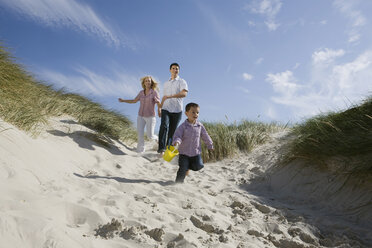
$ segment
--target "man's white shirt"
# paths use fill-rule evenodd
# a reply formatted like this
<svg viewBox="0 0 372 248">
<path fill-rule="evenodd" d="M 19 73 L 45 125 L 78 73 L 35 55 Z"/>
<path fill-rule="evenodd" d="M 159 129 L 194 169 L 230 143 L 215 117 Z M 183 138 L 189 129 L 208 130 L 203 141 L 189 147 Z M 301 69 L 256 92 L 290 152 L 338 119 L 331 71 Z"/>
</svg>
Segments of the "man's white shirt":
<svg viewBox="0 0 372 248">
<path fill-rule="evenodd" d="M 179 93 L 183 90 L 189 91 L 188 90 L 188 86 L 185 80 L 177 76 L 174 80 L 170 80 L 164 83 L 163 89 L 164 95 L 165 96 L 174 95 Z M 162 108 L 162 109 L 166 110 L 172 113 L 175 113 L 182 112 L 183 104 L 183 98 L 170 98 L 166 100 L 165 101 Z"/>
</svg>

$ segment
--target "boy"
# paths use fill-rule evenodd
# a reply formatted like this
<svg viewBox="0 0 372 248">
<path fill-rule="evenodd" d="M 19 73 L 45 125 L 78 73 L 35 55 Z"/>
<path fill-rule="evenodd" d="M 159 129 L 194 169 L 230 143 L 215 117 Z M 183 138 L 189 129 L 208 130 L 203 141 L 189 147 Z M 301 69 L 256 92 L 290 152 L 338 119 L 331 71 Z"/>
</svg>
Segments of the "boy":
<svg viewBox="0 0 372 248">
<path fill-rule="evenodd" d="M 177 173 L 176 182 L 179 183 L 183 183 L 188 170 L 192 170 L 197 171 L 204 167 L 203 162 L 201 156 L 201 138 L 207 146 L 209 150 L 213 150 L 213 142 L 206 130 L 204 126 L 197 120 L 199 113 L 200 108 L 198 104 L 194 103 L 188 103 L 186 106 L 186 113 L 187 119 L 177 128 L 173 137 L 173 145 L 178 146 L 179 154 L 179 169 Z"/>
</svg>

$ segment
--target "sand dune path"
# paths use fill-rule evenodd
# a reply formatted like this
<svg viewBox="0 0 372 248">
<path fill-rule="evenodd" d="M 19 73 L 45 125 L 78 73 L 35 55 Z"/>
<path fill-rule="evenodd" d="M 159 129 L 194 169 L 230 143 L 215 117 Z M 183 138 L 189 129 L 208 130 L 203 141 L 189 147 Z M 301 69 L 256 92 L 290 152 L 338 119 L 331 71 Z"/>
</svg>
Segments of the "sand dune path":
<svg viewBox="0 0 372 248">
<path fill-rule="evenodd" d="M 292 198 L 284 194 L 279 197 L 270 187 L 268 170 L 273 167 L 280 156 L 280 150 L 285 140 L 285 133 L 276 134 L 270 143 L 258 148 L 250 154 L 242 154 L 232 159 L 206 164 L 202 171 L 190 173 L 184 184 L 174 184 L 177 167 L 176 159 L 169 163 L 157 158 L 153 143 L 147 141 L 147 153 L 140 155 L 134 152 L 133 146 L 115 141 L 98 139 L 94 132 L 67 117 L 51 119 L 49 126 L 34 138 L 1 120 L 0 129 L 0 248 L 98 247 L 122 248 L 127 247 L 229 247 L 240 248 L 253 247 L 368 247 L 370 234 L 368 223 L 343 220 L 330 225 L 333 229 L 326 232 L 324 227 L 337 218 L 324 219 L 315 206 L 311 209 L 294 194 Z M 367 221 L 371 215 L 363 214 Z M 323 222 L 316 219 L 323 218 Z"/>
</svg>

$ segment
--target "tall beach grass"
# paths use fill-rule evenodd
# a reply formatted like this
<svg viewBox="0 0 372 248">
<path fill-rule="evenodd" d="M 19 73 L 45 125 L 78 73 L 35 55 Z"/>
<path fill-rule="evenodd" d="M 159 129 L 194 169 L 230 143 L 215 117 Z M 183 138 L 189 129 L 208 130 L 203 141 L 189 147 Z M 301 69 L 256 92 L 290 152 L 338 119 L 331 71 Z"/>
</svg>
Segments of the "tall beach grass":
<svg viewBox="0 0 372 248">
<path fill-rule="evenodd" d="M 333 159 L 338 159 L 339 164 L 343 164 L 343 168 L 337 168 L 346 173 L 355 173 L 360 172 L 372 173 L 372 97 L 368 97 L 362 104 L 350 108 L 345 111 L 335 112 L 320 115 L 306 120 L 303 124 L 297 125 L 293 128 L 292 132 L 295 138 L 291 143 L 289 152 L 286 157 L 290 160 L 298 158 L 324 165 L 330 169 L 329 161 Z"/>
<path fill-rule="evenodd" d="M 213 141 L 214 147 L 214 152 L 209 152 L 204 144 L 202 146 L 202 157 L 204 162 L 212 161 L 216 161 L 233 156 L 240 152 L 250 152 L 255 147 L 268 141 L 271 134 L 285 129 L 287 126 L 276 123 L 266 123 L 244 120 L 238 123 L 229 124 L 205 122 L 203 124 L 207 130 Z"/>
<path fill-rule="evenodd" d="M 56 91 L 49 86 L 35 80 L 34 77 L 24 70 L 15 60 L 3 46 L 0 46 L 0 117 L 5 121 L 11 123 L 21 129 L 36 135 L 39 127 L 47 123 L 49 118 L 53 116 L 69 115 L 77 120 L 78 122 L 91 128 L 101 135 L 116 139 L 120 139 L 126 141 L 132 141 L 136 140 L 136 133 L 132 126 L 131 122 L 127 117 L 116 112 L 106 109 L 99 104 L 95 103 L 84 97 L 79 95 L 66 93 L 62 90 Z"/>
<path fill-rule="evenodd" d="M 125 116 L 115 111 L 105 109 L 99 104 L 77 94 L 66 93 L 62 90 L 56 91 L 52 87 L 38 81 L 18 64 L 6 49 L 0 45 L 0 118 L 32 134 L 37 134 L 39 127 L 48 123 L 48 119 L 53 116 L 69 115 L 74 118 L 80 123 L 96 131 L 98 135 L 131 142 L 135 141 L 137 135 L 130 120 Z M 307 120 L 303 123 L 292 127 L 293 138 L 289 145 L 289 150 L 286 156 L 287 161 L 299 158 L 325 164 L 332 158 L 340 158 L 346 161 L 353 161 L 345 171 L 372 173 L 372 97 L 368 97 L 362 104 L 352 107 L 346 111 L 323 114 Z M 219 160 L 233 156 L 240 152 L 249 152 L 255 147 L 268 141 L 271 134 L 287 128 L 286 125 L 275 123 L 263 123 L 244 120 L 238 123 L 229 124 L 218 122 L 207 122 L 203 123 L 214 142 L 215 151 L 210 153 L 203 144 L 202 149 L 202 157 L 205 162 Z M 0 127 L 0 132 L 6 131 Z"/>
</svg>

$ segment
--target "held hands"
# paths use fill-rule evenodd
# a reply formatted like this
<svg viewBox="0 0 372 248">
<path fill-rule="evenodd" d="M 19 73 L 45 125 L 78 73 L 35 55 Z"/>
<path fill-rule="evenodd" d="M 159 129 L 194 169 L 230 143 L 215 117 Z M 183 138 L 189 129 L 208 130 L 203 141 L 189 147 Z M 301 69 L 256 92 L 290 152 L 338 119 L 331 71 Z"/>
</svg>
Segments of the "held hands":
<svg viewBox="0 0 372 248">
<path fill-rule="evenodd" d="M 172 97 L 165 95 L 162 97 L 161 105 L 163 105 L 165 101 L 166 100 Z"/>
</svg>

